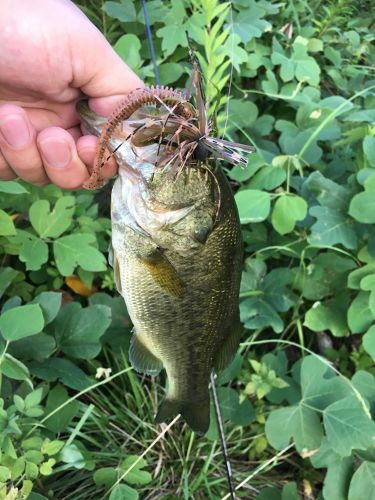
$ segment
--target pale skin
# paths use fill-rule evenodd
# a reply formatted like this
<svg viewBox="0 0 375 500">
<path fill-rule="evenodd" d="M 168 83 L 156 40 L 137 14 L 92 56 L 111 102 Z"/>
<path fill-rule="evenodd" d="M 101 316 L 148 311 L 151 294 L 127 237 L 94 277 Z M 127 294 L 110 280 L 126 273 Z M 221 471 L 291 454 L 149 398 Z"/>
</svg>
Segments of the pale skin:
<svg viewBox="0 0 375 500">
<path fill-rule="evenodd" d="M 53 183 L 65 189 L 79 189 L 87 179 L 93 166 L 97 139 L 92 136 L 82 136 L 79 118 L 75 110 L 75 103 L 80 96 L 88 95 L 91 109 L 103 115 L 108 115 L 124 95 L 136 88 L 142 87 L 143 83 L 116 54 L 103 36 L 76 6 L 68 0 L 0 0 L 0 180 L 10 180 L 18 177 L 35 185 Z M 104 177 L 108 178 L 116 174 L 116 164 L 112 158 L 103 170 Z"/>
</svg>

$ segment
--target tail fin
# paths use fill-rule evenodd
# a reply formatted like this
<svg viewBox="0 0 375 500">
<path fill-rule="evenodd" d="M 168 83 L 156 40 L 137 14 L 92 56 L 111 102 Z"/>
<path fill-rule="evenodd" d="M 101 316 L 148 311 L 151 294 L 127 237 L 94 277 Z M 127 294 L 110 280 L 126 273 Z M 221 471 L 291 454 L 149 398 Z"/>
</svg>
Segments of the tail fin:
<svg viewBox="0 0 375 500">
<path fill-rule="evenodd" d="M 161 404 L 158 410 L 155 420 L 158 424 L 166 420 L 174 417 L 180 413 L 182 417 L 190 427 L 194 431 L 202 435 L 206 433 L 208 429 L 210 421 L 210 404 L 209 400 L 202 402 L 188 402 L 170 399 L 167 396 Z"/>
</svg>

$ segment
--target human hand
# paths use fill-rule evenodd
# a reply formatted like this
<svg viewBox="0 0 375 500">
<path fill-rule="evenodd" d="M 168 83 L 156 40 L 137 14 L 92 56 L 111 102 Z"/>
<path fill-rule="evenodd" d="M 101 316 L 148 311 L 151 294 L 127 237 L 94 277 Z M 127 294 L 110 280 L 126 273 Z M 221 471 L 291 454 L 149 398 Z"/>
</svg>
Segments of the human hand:
<svg viewBox="0 0 375 500">
<path fill-rule="evenodd" d="M 89 104 L 92 109 L 101 115 L 108 115 L 123 95 L 143 85 L 141 81 L 116 54 L 104 37 L 74 4 L 67 0 L 0 0 L 0 179 L 6 180 L 19 177 L 38 186 L 51 182 L 65 189 L 79 188 L 89 176 L 89 171 L 93 165 L 97 139 L 93 136 L 82 136 L 79 125 L 80 121 L 75 109 L 76 100 L 84 94 L 90 97 Z M 114 175 L 117 167 L 113 159 L 103 168 L 103 175 L 107 178 Z"/>
</svg>

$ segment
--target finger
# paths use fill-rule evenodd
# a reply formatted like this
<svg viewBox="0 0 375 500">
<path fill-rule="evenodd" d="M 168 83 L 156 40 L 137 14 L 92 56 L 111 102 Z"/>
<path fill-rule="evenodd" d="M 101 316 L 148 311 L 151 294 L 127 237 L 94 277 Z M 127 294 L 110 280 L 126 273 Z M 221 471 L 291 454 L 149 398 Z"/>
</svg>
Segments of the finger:
<svg viewBox="0 0 375 500">
<path fill-rule="evenodd" d="M 78 155 L 74 139 L 68 131 L 57 127 L 50 127 L 39 133 L 37 137 L 37 144 L 43 160 L 45 170 L 51 182 L 64 189 L 76 189 L 81 187 L 85 180 L 89 179 L 89 173 L 84 163 Z"/>
<path fill-rule="evenodd" d="M 83 65 L 75 65 L 76 71 L 74 82 L 86 95 L 90 97 L 90 107 L 99 114 L 106 116 L 111 113 L 118 102 L 123 100 L 124 96 L 133 90 L 145 86 L 142 81 L 119 56 L 101 34 L 96 30 L 89 35 L 92 37 L 92 46 L 95 46 L 95 51 L 86 52 L 87 64 Z M 89 43 L 86 39 L 85 43 Z"/>
<path fill-rule="evenodd" d="M 0 106 L 0 149 L 3 156 L 9 167 L 21 178 L 31 183 L 36 184 L 44 183 L 48 181 L 36 143 L 36 132 L 30 121 L 26 112 L 21 107 L 11 104 L 5 104 Z"/>
<path fill-rule="evenodd" d="M 75 141 L 76 143 L 81 136 L 82 136 L 82 132 L 80 126 L 75 126 L 77 127 L 68 128 L 67 131 L 73 138 Z"/>
<path fill-rule="evenodd" d="M 95 161 L 96 151 L 96 147 L 98 140 L 95 136 L 87 135 L 79 138 L 77 142 L 77 150 L 80 158 L 86 165 L 90 173 L 93 169 Z M 105 159 L 110 156 L 109 160 L 105 164 L 102 169 L 102 175 L 104 179 L 108 179 L 116 175 L 118 168 L 117 164 L 114 157 L 109 154 L 105 154 Z"/>
<path fill-rule="evenodd" d="M 14 171 L 10 168 L 5 159 L 0 152 L 0 180 L 10 180 L 16 178 L 17 178 L 17 176 Z"/>
</svg>

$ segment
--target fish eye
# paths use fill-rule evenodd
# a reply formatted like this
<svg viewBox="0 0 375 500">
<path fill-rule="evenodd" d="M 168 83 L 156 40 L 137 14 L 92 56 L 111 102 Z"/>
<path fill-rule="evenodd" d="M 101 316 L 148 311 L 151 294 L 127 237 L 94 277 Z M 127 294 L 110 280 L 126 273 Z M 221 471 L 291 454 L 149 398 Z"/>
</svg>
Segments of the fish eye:
<svg viewBox="0 0 375 500">
<path fill-rule="evenodd" d="M 194 231 L 193 235 L 193 239 L 203 244 L 205 243 L 210 233 L 212 228 L 207 226 L 205 227 L 201 227 L 201 228 Z"/>
</svg>

